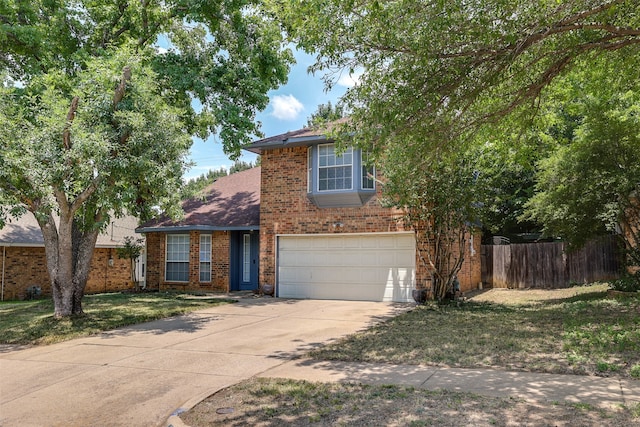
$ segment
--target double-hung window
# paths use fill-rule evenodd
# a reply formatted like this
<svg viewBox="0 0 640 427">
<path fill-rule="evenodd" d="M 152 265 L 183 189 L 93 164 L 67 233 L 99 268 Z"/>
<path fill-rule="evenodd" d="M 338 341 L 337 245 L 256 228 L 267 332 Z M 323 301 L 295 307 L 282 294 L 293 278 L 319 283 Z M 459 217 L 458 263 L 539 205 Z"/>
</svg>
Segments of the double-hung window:
<svg viewBox="0 0 640 427">
<path fill-rule="evenodd" d="M 166 238 L 166 268 L 165 277 L 166 281 L 187 282 L 189 281 L 189 235 L 175 234 L 168 234 Z"/>
<path fill-rule="evenodd" d="M 318 191 L 347 190 L 351 190 L 353 186 L 353 149 L 350 148 L 340 155 L 336 154 L 335 148 L 335 144 L 323 144 L 318 147 Z"/>
<path fill-rule="evenodd" d="M 199 258 L 199 278 L 200 282 L 211 282 L 211 252 L 212 248 L 211 241 L 211 235 L 200 235 Z"/>
</svg>

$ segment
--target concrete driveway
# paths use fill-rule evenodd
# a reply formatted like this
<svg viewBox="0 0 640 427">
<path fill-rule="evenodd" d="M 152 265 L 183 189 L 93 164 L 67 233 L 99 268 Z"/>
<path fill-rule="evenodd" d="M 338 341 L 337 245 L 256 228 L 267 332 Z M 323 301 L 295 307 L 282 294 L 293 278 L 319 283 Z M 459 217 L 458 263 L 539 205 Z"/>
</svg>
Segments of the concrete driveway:
<svg viewBox="0 0 640 427">
<path fill-rule="evenodd" d="M 405 310 L 407 306 L 390 303 L 246 298 L 235 304 L 210 308 L 187 315 L 116 330 L 93 337 L 74 340 L 59 344 L 16 351 L 9 349 L 0 350 L 0 426 L 21 426 L 161 426 L 171 414 L 200 400 L 220 389 L 254 376 L 303 354 L 312 348 L 365 328 L 378 321 Z"/>
</svg>

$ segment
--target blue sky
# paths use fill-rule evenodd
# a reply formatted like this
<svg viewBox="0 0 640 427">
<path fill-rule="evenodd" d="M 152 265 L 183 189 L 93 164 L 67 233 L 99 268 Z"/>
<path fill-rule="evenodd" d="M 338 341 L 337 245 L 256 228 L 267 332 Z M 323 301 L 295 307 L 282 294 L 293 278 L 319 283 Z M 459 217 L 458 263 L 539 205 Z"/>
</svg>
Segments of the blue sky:
<svg viewBox="0 0 640 427">
<path fill-rule="evenodd" d="M 271 136 L 302 128 L 306 123 L 308 116 L 316 111 L 318 105 L 329 102 L 335 104 L 339 97 L 343 95 L 347 88 L 354 84 L 353 79 L 346 75 L 342 77 L 330 92 L 326 92 L 320 75 L 311 75 L 307 73 L 308 67 L 314 63 L 314 57 L 299 51 L 294 51 L 297 63 L 291 67 L 287 84 L 269 93 L 270 102 L 266 109 L 257 115 L 257 120 L 262 123 L 262 130 L 266 136 Z M 221 167 L 229 168 L 233 163 L 223 152 L 221 143 L 214 136 L 205 141 L 195 138 L 191 151 L 190 159 L 196 164 L 184 175 L 186 179 L 194 178 L 212 169 L 217 169 Z M 242 161 L 254 161 L 256 157 L 253 153 L 243 151 Z"/>
</svg>

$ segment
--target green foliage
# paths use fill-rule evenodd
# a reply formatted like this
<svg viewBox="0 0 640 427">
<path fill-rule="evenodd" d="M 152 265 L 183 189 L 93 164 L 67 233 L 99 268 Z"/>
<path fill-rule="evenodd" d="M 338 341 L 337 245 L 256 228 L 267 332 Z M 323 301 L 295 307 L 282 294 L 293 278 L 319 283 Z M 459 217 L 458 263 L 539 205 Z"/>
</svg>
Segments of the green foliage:
<svg viewBox="0 0 640 427">
<path fill-rule="evenodd" d="M 115 249 L 119 258 L 134 260 L 139 258 L 144 248 L 144 239 L 140 238 L 134 238 L 130 236 L 126 236 L 124 245 Z"/>
<path fill-rule="evenodd" d="M 76 215 L 88 230 L 107 222 L 103 216 L 98 223 L 90 221 L 91 212 L 100 211 L 120 216 L 126 211 L 142 218 L 151 217 L 155 205 L 175 214 L 178 200 L 175 194 L 181 183 L 181 176 L 187 166 L 186 155 L 191 142 L 177 109 L 167 104 L 160 95 L 155 72 L 134 53 L 125 48 L 88 61 L 85 69 L 70 77 L 54 71 L 34 77 L 25 89 L 5 88 L 0 92 L 0 115 L 4 122 L 16 124 L 0 130 L 0 137 L 6 149 L 0 154 L 0 189 L 2 193 L 37 213 L 56 212 L 60 198 L 54 194 L 61 190 L 69 203 L 81 202 L 84 196 L 89 196 Z M 125 69 L 130 73 L 126 92 L 114 110 L 114 89 L 123 79 Z M 64 118 L 69 114 L 73 117 L 65 123 Z"/>
<path fill-rule="evenodd" d="M 134 238 L 130 236 L 126 236 L 124 239 L 125 241 L 124 246 L 116 248 L 116 252 L 119 258 L 127 259 L 130 260 L 130 279 L 132 284 L 135 284 L 137 276 L 136 271 L 136 267 L 137 261 L 143 251 L 145 242 L 143 238 Z"/>
<path fill-rule="evenodd" d="M 625 275 L 618 279 L 611 281 L 610 284 L 611 289 L 618 291 L 625 292 L 640 292 L 640 275 L 636 273 L 635 275 Z"/>
<path fill-rule="evenodd" d="M 182 192 L 182 198 L 184 199 L 195 196 L 211 184 L 221 177 L 252 168 L 258 166 L 248 162 L 237 160 L 230 168 L 228 172 L 224 167 L 222 167 L 216 170 L 210 170 L 206 173 L 201 175 L 200 176 L 185 183 Z"/>
<path fill-rule="evenodd" d="M 443 203 L 468 222 L 469 196 L 459 194 L 444 182 L 417 188 L 410 183 L 421 181 L 411 176 L 433 169 L 457 152 L 463 157 L 476 150 L 474 170 L 479 173 L 481 182 L 474 185 L 476 203 L 482 204 L 484 225 L 490 230 L 537 231 L 542 223 L 547 234 L 562 236 L 577 244 L 594 234 L 613 227 L 623 210 L 614 195 L 624 194 L 618 182 L 613 182 L 607 168 L 621 171 L 627 183 L 640 182 L 633 173 L 639 163 L 631 132 L 637 125 L 632 108 L 637 91 L 613 93 L 610 77 L 633 85 L 639 80 L 633 62 L 640 52 L 640 3 L 628 1 L 485 0 L 434 2 L 408 0 L 399 2 L 322 0 L 269 1 L 280 14 L 290 34 L 304 50 L 318 54 L 311 71 L 323 71 L 329 88 L 345 73 L 362 73 L 358 84 L 349 89 L 342 100 L 351 117 L 335 134 L 353 136 L 349 142 L 369 152 L 381 163 L 388 178 L 385 188 L 393 199 L 400 200 L 394 193 L 404 184 L 414 188 L 416 196 L 427 187 L 431 192 L 443 185 L 459 204 Z M 558 191 L 548 203 L 535 201 L 531 206 L 557 206 L 551 210 L 525 214 L 527 201 L 533 194 L 535 178 L 540 180 L 538 192 L 559 181 Z M 585 79 L 575 79 L 573 91 L 562 78 L 576 69 Z M 566 182 L 555 179 L 565 172 L 580 173 L 587 178 Z M 550 113 L 546 89 L 552 85 L 557 93 Z M 588 98 L 586 94 L 604 88 L 612 89 L 605 95 Z M 542 113 L 547 122 L 531 130 L 535 117 Z M 582 108 L 573 108 L 572 95 L 584 100 Z M 536 178 L 535 171 L 539 160 L 546 172 Z M 597 166 L 593 177 L 586 173 L 593 162 Z M 461 168 L 450 175 L 465 175 L 469 169 Z M 580 143 L 576 150 L 561 148 L 568 144 Z M 498 153 L 492 160 L 488 151 L 497 147 Z M 573 203 L 576 208 L 569 212 L 563 203 Z M 587 114 L 594 118 L 589 123 L 580 121 Z M 618 110 L 610 119 L 604 112 Z M 609 110 L 610 99 L 619 106 Z M 552 151 L 553 159 L 543 161 Z M 397 205 L 411 206 L 405 200 Z M 396 150 L 403 155 L 388 155 Z"/>
<path fill-rule="evenodd" d="M 306 127 L 310 128 L 317 127 L 321 126 L 327 123 L 346 117 L 346 111 L 345 107 L 342 103 L 338 102 L 334 107 L 330 101 L 325 104 L 320 104 L 315 112 L 310 115 L 307 119 Z"/>
<path fill-rule="evenodd" d="M 312 70 L 325 72 L 327 84 L 331 87 L 342 74 L 363 71 L 359 84 L 350 89 L 345 98 L 345 106 L 351 110 L 351 125 L 358 130 L 357 139 L 364 142 L 401 143 L 405 140 L 432 136 L 430 147 L 447 145 L 513 112 L 526 116 L 536 112 L 528 104 L 539 96 L 541 90 L 569 69 L 586 53 L 593 51 L 606 55 L 617 50 L 629 57 L 635 57 L 639 50 L 640 4 L 630 1 L 599 1 L 571 0 L 559 2 L 554 0 L 488 0 L 426 2 L 414 0 L 387 2 L 368 0 L 358 2 L 338 0 L 273 1 L 289 31 L 302 48 L 318 55 Z"/>
<path fill-rule="evenodd" d="M 416 243 L 420 261 L 431 274 L 434 297 L 438 300 L 442 300 L 447 292 L 451 292 L 454 279 L 464 260 L 464 252 L 478 214 L 478 188 L 475 184 L 477 175 L 472 158 L 459 153 L 447 153 L 439 156 L 417 157 L 424 148 L 419 141 L 411 140 L 402 145 L 390 145 L 385 152 L 382 161 L 382 173 L 385 178 L 384 191 L 387 203 L 403 210 L 405 223 L 415 231 Z"/>
<path fill-rule="evenodd" d="M 556 128 L 570 129 L 560 137 L 551 133 L 555 127 L 550 127 L 546 134 L 556 141 L 556 149 L 546 158 L 540 161 L 535 194 L 527 205 L 528 217 L 543 223 L 545 234 L 560 236 L 578 247 L 594 236 L 607 232 L 617 232 L 620 226 L 628 250 L 639 247 L 640 206 L 637 197 L 640 180 L 640 140 L 637 130 L 640 125 L 640 99 L 638 81 L 640 73 L 632 62 L 621 55 L 607 58 L 592 58 L 561 81 L 562 85 L 555 89 L 547 118 Z M 631 264 L 636 264 L 639 260 L 634 260 L 634 252 L 630 252 Z"/>
<path fill-rule="evenodd" d="M 289 65 L 293 60 L 290 50 L 283 47 L 283 37 L 278 23 L 264 12 L 260 2 L 252 0 L 223 0 L 213 3 L 196 0 L 127 2 L 107 0 L 11 0 L 0 5 L 0 147 L 0 215 L 15 214 L 15 207 L 33 212 L 43 232 L 57 317 L 83 313 L 80 304 L 98 231 L 108 223 L 110 216 L 133 214 L 144 220 L 162 211 L 173 217 L 179 216 L 182 176 L 188 165 L 186 158 L 193 136 L 204 138 L 217 133 L 226 153 L 237 159 L 242 146 L 260 132 L 254 113 L 268 104 L 267 92 L 285 81 Z"/>
</svg>

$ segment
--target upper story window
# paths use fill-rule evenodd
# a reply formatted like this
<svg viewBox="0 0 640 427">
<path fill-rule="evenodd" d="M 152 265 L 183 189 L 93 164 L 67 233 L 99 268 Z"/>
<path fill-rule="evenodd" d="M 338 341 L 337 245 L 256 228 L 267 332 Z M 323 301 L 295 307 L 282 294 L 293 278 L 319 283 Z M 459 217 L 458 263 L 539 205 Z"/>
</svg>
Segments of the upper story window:
<svg viewBox="0 0 640 427">
<path fill-rule="evenodd" d="M 334 144 L 323 144 L 318 147 L 318 191 L 349 190 L 353 188 L 353 149 L 350 148 L 340 155 L 336 154 Z"/>
<path fill-rule="evenodd" d="M 310 200 L 319 207 L 355 207 L 364 205 L 375 193 L 374 168 L 367 165 L 363 157 L 361 150 L 349 148 L 341 152 L 337 151 L 335 144 L 327 143 L 309 147 L 308 158 L 308 177 L 307 194 Z"/>
</svg>

